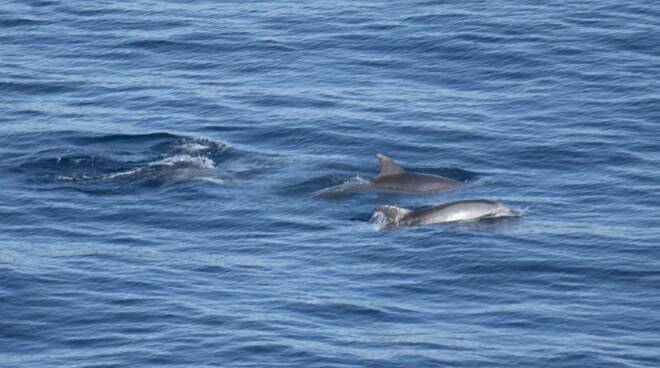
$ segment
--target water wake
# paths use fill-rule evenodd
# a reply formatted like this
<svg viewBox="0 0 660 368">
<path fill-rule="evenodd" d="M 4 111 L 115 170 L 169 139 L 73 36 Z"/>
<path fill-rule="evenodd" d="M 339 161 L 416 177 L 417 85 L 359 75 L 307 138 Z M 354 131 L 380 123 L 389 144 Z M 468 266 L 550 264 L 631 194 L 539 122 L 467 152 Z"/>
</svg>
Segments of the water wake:
<svg viewBox="0 0 660 368">
<path fill-rule="evenodd" d="M 226 159 L 226 152 L 232 147 L 224 142 L 218 142 L 203 138 L 182 137 L 166 134 L 153 134 L 140 136 L 118 135 L 92 138 L 88 137 L 68 140 L 77 144 L 73 147 L 65 147 L 65 153 L 52 158 L 52 152 L 48 152 L 49 157 L 41 158 L 21 165 L 20 170 L 27 172 L 34 182 L 42 184 L 73 186 L 86 191 L 104 191 L 109 189 L 124 191 L 130 191 L 143 187 L 161 186 L 183 181 L 200 180 L 217 184 L 226 183 L 217 174 L 219 163 Z"/>
<path fill-rule="evenodd" d="M 371 186 L 371 181 L 368 180 L 359 176 L 357 176 L 348 180 L 341 184 L 322 189 L 313 193 L 314 196 L 328 197 L 335 196 L 343 195 L 356 192 L 368 191 Z"/>
</svg>

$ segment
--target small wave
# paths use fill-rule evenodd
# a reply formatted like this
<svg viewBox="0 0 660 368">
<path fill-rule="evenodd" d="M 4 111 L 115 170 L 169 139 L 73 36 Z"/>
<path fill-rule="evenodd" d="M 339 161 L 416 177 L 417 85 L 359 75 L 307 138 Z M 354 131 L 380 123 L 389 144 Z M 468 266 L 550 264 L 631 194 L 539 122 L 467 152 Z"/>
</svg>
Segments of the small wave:
<svg viewBox="0 0 660 368">
<path fill-rule="evenodd" d="M 69 138 L 69 141 L 77 145 L 87 146 L 87 145 L 110 144 L 125 144 L 123 143 L 138 144 L 148 142 L 167 140 L 172 141 L 182 137 L 168 133 L 160 133 L 134 134 L 117 134 L 85 136 L 77 136 Z"/>
</svg>

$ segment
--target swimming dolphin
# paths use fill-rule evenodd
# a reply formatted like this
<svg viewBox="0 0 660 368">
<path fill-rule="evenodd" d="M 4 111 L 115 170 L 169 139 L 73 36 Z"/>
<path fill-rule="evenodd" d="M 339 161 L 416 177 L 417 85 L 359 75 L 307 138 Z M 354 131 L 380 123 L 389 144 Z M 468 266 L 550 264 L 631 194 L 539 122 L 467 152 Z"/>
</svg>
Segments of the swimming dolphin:
<svg viewBox="0 0 660 368">
<path fill-rule="evenodd" d="M 388 157 L 382 154 L 377 154 L 376 157 L 380 164 L 380 172 L 376 177 L 371 180 L 372 186 L 378 190 L 383 191 L 408 192 L 437 192 L 448 191 L 456 188 L 462 184 L 455 180 L 440 176 L 434 175 L 408 172 L 403 169 Z"/>
<path fill-rule="evenodd" d="M 464 200 L 452 202 L 424 209 L 416 210 L 411 210 L 390 205 L 381 205 L 376 208 L 371 218 L 371 222 L 389 227 L 411 226 L 449 222 L 458 221 L 473 221 L 487 218 L 510 217 L 518 217 L 522 215 L 521 212 L 511 209 L 496 201 L 480 199 L 475 200 Z"/>
<path fill-rule="evenodd" d="M 360 178 L 335 186 L 327 188 L 317 192 L 316 195 L 333 195 L 359 191 L 398 192 L 442 192 L 452 190 L 462 185 L 463 183 L 446 177 L 434 175 L 409 172 L 404 170 L 390 158 L 382 154 L 377 154 L 376 157 L 380 165 L 380 170 L 379 174 L 370 180 Z"/>
</svg>

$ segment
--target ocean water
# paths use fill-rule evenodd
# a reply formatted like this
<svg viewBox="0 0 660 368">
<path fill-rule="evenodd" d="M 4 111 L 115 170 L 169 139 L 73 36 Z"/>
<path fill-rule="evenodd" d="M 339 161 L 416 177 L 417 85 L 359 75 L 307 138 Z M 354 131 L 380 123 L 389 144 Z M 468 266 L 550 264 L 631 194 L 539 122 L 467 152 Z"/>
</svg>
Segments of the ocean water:
<svg viewBox="0 0 660 368">
<path fill-rule="evenodd" d="M 660 4 L 654 1 L 369 1 L 112 1 L 4 0 L 0 10 L 0 367 L 660 367 Z M 481 223 L 458 223 L 380 230 L 368 221 L 374 208 L 381 203 L 418 208 L 455 200 L 490 198 L 525 212 L 521 219 Z M 313 195 L 325 187 L 369 179 L 378 172 L 376 153 L 388 154 L 405 168 L 464 181 L 467 185 L 451 193 L 423 194 L 354 193 L 327 198 Z"/>
</svg>

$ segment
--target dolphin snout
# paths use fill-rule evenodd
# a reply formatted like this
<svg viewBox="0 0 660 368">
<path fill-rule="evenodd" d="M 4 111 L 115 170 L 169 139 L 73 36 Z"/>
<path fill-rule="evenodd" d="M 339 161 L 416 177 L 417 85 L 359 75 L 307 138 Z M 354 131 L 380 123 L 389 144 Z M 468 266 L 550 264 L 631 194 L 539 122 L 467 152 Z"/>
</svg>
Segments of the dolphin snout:
<svg viewBox="0 0 660 368">
<path fill-rule="evenodd" d="M 511 209 L 508 209 L 505 213 L 506 216 L 518 217 L 522 216 L 522 212 L 520 211 L 515 210 Z"/>
</svg>

